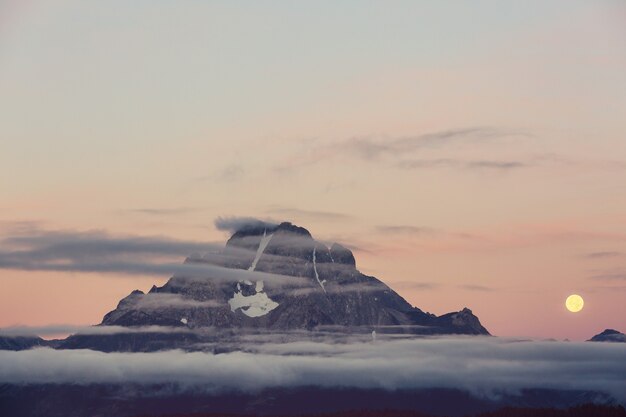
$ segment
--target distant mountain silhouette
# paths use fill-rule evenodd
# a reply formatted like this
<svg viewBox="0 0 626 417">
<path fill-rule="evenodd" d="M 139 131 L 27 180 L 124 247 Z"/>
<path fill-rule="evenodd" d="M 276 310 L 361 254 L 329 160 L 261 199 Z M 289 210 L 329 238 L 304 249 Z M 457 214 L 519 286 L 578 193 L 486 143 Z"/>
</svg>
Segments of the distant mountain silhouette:
<svg viewBox="0 0 626 417">
<path fill-rule="evenodd" d="M 626 343 L 626 336 L 625 334 L 613 329 L 605 329 L 604 331 L 592 337 L 589 341 L 596 342 L 611 342 Z"/>
<path fill-rule="evenodd" d="M 358 271 L 353 253 L 344 246 L 334 243 L 329 247 L 313 238 L 308 230 L 285 222 L 272 227 L 265 225 L 237 230 L 228 241 L 222 253 L 190 256 L 185 262 L 194 265 L 210 264 L 237 270 L 247 270 L 298 278 L 292 281 L 280 284 L 261 279 L 254 281 L 243 275 L 239 281 L 224 282 L 206 277 L 202 279 L 180 276 L 173 277 L 162 287 L 154 287 L 146 294 L 140 291 L 134 291 L 120 302 L 117 308 L 104 317 L 102 324 L 128 326 L 163 325 L 195 328 L 211 326 L 225 328 L 306 329 L 310 330 L 320 326 L 365 326 L 371 330 L 383 326 L 405 326 L 404 331 L 427 334 L 466 334 L 489 335 L 478 319 L 468 308 L 437 317 L 412 306 L 396 292 L 375 277 L 367 276 Z M 155 309 L 154 300 L 163 300 L 163 306 Z M 168 305 L 167 300 L 177 301 Z"/>
</svg>

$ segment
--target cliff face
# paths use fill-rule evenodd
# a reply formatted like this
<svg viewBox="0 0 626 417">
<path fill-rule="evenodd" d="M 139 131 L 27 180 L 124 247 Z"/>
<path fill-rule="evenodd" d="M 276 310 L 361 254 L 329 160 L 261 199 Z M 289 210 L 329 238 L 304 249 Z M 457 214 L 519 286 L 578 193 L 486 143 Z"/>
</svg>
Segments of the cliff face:
<svg viewBox="0 0 626 417">
<path fill-rule="evenodd" d="M 345 247 L 335 243 L 329 247 L 315 240 L 307 229 L 283 222 L 278 226 L 249 228 L 234 232 L 222 252 L 189 257 L 184 263 L 197 266 L 209 265 L 241 272 L 241 277 L 227 280 L 213 278 L 209 272 L 206 276 L 174 276 L 163 287 L 154 287 L 147 293 L 135 291 L 120 301 L 119 306 L 104 317 L 102 325 L 140 326 L 159 325 L 198 328 L 206 327 L 274 329 L 278 330 L 313 329 L 319 326 L 342 326 L 386 329 L 390 327 L 406 332 L 429 334 L 490 334 L 468 308 L 438 317 L 412 306 L 379 279 L 359 273 L 353 253 Z"/>
</svg>

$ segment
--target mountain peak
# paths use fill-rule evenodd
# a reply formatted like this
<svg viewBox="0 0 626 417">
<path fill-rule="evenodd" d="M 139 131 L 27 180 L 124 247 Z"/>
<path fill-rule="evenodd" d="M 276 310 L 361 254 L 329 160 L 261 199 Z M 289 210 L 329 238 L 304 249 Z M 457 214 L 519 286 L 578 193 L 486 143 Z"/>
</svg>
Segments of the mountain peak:
<svg viewBox="0 0 626 417">
<path fill-rule="evenodd" d="M 230 270 L 228 279 L 214 279 L 208 267 L 206 277 L 188 277 L 178 274 L 161 287 L 154 287 L 146 294 L 134 292 L 120 302 L 117 309 L 107 314 L 103 320 L 104 325 L 138 326 L 163 325 L 196 328 L 210 327 L 223 328 L 260 328 L 276 330 L 305 329 L 312 330 L 321 326 L 330 326 L 406 333 L 415 332 L 426 334 L 489 334 L 469 308 L 439 316 L 427 313 L 415 307 L 377 278 L 362 274 L 357 268 L 354 253 L 344 245 L 334 243 L 330 246 L 315 240 L 307 229 L 288 222 L 273 224 L 259 221 L 237 228 L 222 251 L 187 258 L 186 263 L 213 265 Z"/>
<path fill-rule="evenodd" d="M 235 231 L 227 242 L 228 245 L 237 240 L 252 236 L 262 236 L 277 233 L 281 233 L 297 235 L 305 237 L 312 238 L 311 232 L 304 228 L 285 221 L 278 224 L 272 224 L 259 221 L 260 222 L 247 224 L 242 226 Z"/>
<path fill-rule="evenodd" d="M 622 333 L 614 329 L 605 329 L 604 331 L 599 334 L 602 335 L 609 335 L 616 334 L 620 334 Z"/>
<path fill-rule="evenodd" d="M 283 222 L 278 225 L 274 231 L 274 232 L 281 231 L 289 233 L 292 233 L 300 235 L 312 237 L 311 233 L 306 229 L 302 227 L 295 225 L 290 222 Z"/>
<path fill-rule="evenodd" d="M 589 341 L 596 342 L 617 342 L 626 343 L 626 335 L 623 333 L 614 329 L 606 329 L 598 334 L 592 337 Z"/>
<path fill-rule="evenodd" d="M 330 254 L 332 261 L 337 263 L 349 265 L 356 267 L 356 261 L 352 251 L 338 243 L 333 243 L 330 249 Z"/>
</svg>

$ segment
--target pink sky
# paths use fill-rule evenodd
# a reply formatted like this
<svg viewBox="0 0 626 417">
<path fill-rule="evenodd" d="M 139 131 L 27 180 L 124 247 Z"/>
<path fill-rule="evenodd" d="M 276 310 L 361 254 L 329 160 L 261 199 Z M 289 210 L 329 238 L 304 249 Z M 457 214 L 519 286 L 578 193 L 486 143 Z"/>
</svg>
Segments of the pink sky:
<svg viewBox="0 0 626 417">
<path fill-rule="evenodd" d="M 470 307 L 494 335 L 584 340 L 608 327 L 626 331 L 626 9 L 618 2 L 559 1 L 526 3 L 480 2 L 451 11 L 444 5 L 416 3 L 320 3 L 305 9 L 283 4 L 253 6 L 137 1 L 121 12 L 117 3 L 10 1 L 0 4 L 0 228 L 0 240 L 15 236 L 19 221 L 48 232 L 101 230 L 120 236 L 164 236 L 186 241 L 223 242 L 229 237 L 212 226 L 217 216 L 249 216 L 291 221 L 309 229 L 317 239 L 354 245 L 358 268 L 384 281 L 419 308 L 438 314 Z M 27 271 L 5 268 L 0 269 L 0 325 L 95 324 L 130 291 L 164 283 L 168 276 L 120 276 L 113 274 Z M 571 293 L 582 294 L 587 305 L 575 315 L 564 310 L 564 299 Z"/>
</svg>

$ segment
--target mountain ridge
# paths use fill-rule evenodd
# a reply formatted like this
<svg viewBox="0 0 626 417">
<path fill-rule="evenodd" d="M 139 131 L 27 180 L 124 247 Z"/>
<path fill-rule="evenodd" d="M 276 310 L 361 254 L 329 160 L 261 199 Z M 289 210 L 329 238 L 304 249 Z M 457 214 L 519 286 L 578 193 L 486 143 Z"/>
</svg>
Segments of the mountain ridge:
<svg viewBox="0 0 626 417">
<path fill-rule="evenodd" d="M 614 329 L 605 329 L 605 330 L 589 339 L 588 341 L 595 342 L 601 342 L 622 343 L 626 343 L 626 334 Z"/>
<path fill-rule="evenodd" d="M 427 334 L 490 334 L 468 308 L 438 316 L 425 312 L 414 306 L 377 278 L 363 274 L 357 269 L 354 254 L 346 247 L 337 243 L 328 246 L 314 239 L 308 229 L 284 222 L 277 225 L 259 224 L 240 228 L 234 232 L 221 252 L 189 256 L 184 263 L 190 265 L 209 265 L 231 269 L 295 278 L 287 283 L 278 284 L 266 279 L 250 280 L 248 275 L 237 281 L 228 282 L 175 275 L 162 287 L 153 286 L 147 294 L 137 290 L 120 301 L 116 309 L 106 314 L 101 325 L 137 326 L 158 325 L 198 328 L 206 327 L 229 328 L 257 328 L 281 330 L 298 329 L 312 330 L 319 326 L 369 327 L 372 331 L 381 326 L 398 326 L 398 330 L 407 331 L 408 326 L 414 326 L 412 332 Z M 161 308 L 150 308 L 159 296 L 164 302 Z"/>
</svg>

